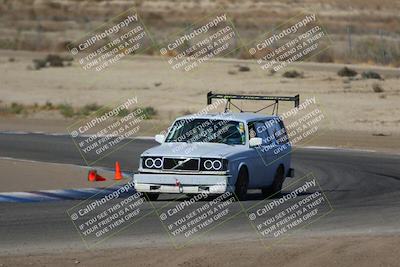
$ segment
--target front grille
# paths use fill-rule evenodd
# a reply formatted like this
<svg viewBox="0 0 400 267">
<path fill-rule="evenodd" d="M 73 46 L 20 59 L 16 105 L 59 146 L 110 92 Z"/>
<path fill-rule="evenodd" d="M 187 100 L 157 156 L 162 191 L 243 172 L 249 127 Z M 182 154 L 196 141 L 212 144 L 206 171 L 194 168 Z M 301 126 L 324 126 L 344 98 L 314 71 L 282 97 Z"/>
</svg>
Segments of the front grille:
<svg viewBox="0 0 400 267">
<path fill-rule="evenodd" d="M 163 165 L 163 169 L 166 170 L 181 170 L 198 171 L 199 169 L 199 159 L 192 158 L 188 159 L 184 158 L 164 158 Z M 179 163 L 185 161 L 184 163 L 179 164 Z"/>
</svg>

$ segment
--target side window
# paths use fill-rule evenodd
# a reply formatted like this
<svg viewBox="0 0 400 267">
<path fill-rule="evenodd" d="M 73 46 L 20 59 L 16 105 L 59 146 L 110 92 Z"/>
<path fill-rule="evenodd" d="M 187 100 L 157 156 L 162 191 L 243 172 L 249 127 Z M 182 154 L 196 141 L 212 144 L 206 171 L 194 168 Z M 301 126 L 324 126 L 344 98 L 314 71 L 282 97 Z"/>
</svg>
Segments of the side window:
<svg viewBox="0 0 400 267">
<path fill-rule="evenodd" d="M 250 122 L 248 125 L 249 132 L 248 133 L 248 139 L 250 140 L 252 138 L 257 137 L 256 127 L 255 126 L 255 122 Z"/>
<path fill-rule="evenodd" d="M 268 125 L 269 135 L 271 140 L 275 140 L 276 143 L 280 145 L 288 143 L 288 139 L 285 128 L 282 121 L 281 121 L 270 120 L 266 122 L 266 125 Z"/>
<path fill-rule="evenodd" d="M 268 131 L 263 121 L 254 121 L 256 122 L 251 122 L 248 124 L 249 132 L 249 139 L 254 137 L 258 137 L 263 139 L 263 145 L 266 145 L 271 143 L 268 137 Z"/>
<path fill-rule="evenodd" d="M 279 127 L 278 136 L 276 136 L 276 137 L 278 144 L 285 144 L 289 143 L 289 139 L 287 134 L 286 129 L 284 126 L 283 122 L 280 119 L 279 124 L 276 125 Z"/>
<path fill-rule="evenodd" d="M 265 131 L 268 139 L 270 143 L 274 144 L 275 142 L 276 137 L 275 133 L 277 132 L 276 125 L 275 121 L 273 120 L 266 120 L 264 123 L 266 129 Z"/>
</svg>

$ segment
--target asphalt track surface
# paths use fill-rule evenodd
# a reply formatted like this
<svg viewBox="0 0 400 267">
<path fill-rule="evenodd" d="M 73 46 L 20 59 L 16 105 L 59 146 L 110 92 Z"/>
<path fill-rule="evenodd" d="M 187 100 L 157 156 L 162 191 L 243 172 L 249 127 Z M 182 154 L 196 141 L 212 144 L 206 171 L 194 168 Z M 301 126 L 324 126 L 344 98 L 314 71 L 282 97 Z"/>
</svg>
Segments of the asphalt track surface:
<svg viewBox="0 0 400 267">
<path fill-rule="evenodd" d="M 295 178 L 286 180 L 285 185 L 296 181 L 310 172 L 316 177 L 333 209 L 330 213 L 304 228 L 295 232 L 296 235 L 327 235 L 331 234 L 384 233 L 391 234 L 398 233 L 400 226 L 400 156 L 382 153 L 345 150 L 317 149 L 305 149 L 299 148 L 292 153 L 292 164 L 296 171 Z M 28 251 L 44 251 L 67 248 L 84 249 L 84 245 L 66 212 L 70 208 L 79 203 L 78 201 L 59 201 L 40 203 L 0 203 L 0 253 L 20 253 Z M 0 157 L 8 157 L 48 162 L 68 163 L 86 165 L 73 143 L 69 136 L 53 136 L 38 134 L 8 134 L 0 133 Z M 168 245 L 171 241 L 156 214 L 153 213 L 102 243 L 98 247 L 155 245 L 164 243 Z M 239 215 L 219 226 L 201 238 L 209 241 L 240 240 L 246 239 L 251 240 L 258 238 L 245 213 L 239 213 Z M 152 140 L 135 140 L 104 159 L 99 161 L 94 165 L 108 168 L 113 166 L 115 160 L 119 160 L 125 171 L 137 170 L 138 157 L 143 150 L 156 144 Z M 238 212 L 242 209 L 253 205 L 264 199 L 256 192 L 251 192 L 249 200 L 233 203 L 232 208 Z M 169 196 L 163 196 L 160 201 L 144 204 L 144 208 L 150 212 L 174 199 Z M 190 208 L 194 209 L 202 203 L 197 203 Z"/>
</svg>

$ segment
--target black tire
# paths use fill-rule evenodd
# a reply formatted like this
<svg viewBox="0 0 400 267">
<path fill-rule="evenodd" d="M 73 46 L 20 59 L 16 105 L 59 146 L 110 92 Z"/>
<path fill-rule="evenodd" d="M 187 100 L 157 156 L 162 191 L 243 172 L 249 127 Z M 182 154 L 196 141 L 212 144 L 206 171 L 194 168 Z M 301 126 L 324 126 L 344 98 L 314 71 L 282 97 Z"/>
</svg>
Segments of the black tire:
<svg viewBox="0 0 400 267">
<path fill-rule="evenodd" d="M 237 180 L 235 186 L 235 193 L 237 200 L 241 201 L 246 200 L 247 195 L 248 183 L 249 183 L 248 174 L 246 170 L 247 169 L 242 168 L 239 172 Z"/>
<path fill-rule="evenodd" d="M 156 201 L 158 199 L 159 195 L 159 193 L 146 193 L 147 197 L 149 201 Z"/>
<path fill-rule="evenodd" d="M 284 167 L 280 165 L 276 172 L 274 179 L 274 180 L 271 186 L 262 188 L 262 193 L 263 197 L 268 197 L 272 195 L 280 196 L 282 188 L 283 183 L 285 179 L 284 171 Z"/>
</svg>

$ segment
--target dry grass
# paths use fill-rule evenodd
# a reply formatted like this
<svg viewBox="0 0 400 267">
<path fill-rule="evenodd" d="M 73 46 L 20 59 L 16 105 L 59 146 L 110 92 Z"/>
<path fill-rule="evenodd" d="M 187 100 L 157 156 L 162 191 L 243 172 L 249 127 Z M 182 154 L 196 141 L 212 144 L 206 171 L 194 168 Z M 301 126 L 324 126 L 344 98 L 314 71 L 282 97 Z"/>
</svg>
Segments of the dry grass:
<svg viewBox="0 0 400 267">
<path fill-rule="evenodd" d="M 376 93 L 380 93 L 384 92 L 384 90 L 378 83 L 374 83 L 372 86 L 373 91 Z"/>
<path fill-rule="evenodd" d="M 41 112 L 57 112 L 66 118 L 75 118 L 88 116 L 94 113 L 98 112 L 99 114 L 103 114 L 107 112 L 112 110 L 110 107 L 106 106 L 99 105 L 96 103 L 87 104 L 81 107 L 74 107 L 68 103 L 63 103 L 58 105 L 54 105 L 48 101 L 44 104 L 40 105 L 36 103 L 33 105 L 25 105 L 17 102 L 13 102 L 9 105 L 5 104 L 0 105 L 0 115 L 6 116 L 13 115 L 22 115 L 26 116 Z M 146 115 L 145 119 L 151 119 L 157 116 L 158 112 L 156 109 L 150 106 L 148 106 L 141 108 L 135 108 L 140 110 Z M 120 111 L 118 115 L 120 117 L 126 116 L 135 110 L 127 110 L 125 109 Z"/>
<path fill-rule="evenodd" d="M 109 19 L 133 6 L 137 8 L 144 22 L 156 41 L 160 41 L 175 33 L 179 32 L 198 19 L 205 17 L 212 10 L 223 7 L 227 12 L 239 33 L 243 43 L 248 43 L 303 10 L 304 5 L 311 10 L 316 10 L 320 21 L 330 35 L 334 45 L 329 50 L 309 59 L 318 62 L 339 62 L 364 63 L 371 62 L 385 65 L 400 66 L 400 50 L 399 39 L 400 17 L 398 11 L 400 7 L 400 1 L 354 0 L 349 1 L 341 0 L 326 0 L 322 5 L 320 0 L 274 1 L 259 0 L 235 1 L 211 1 L 207 2 L 191 0 L 175 1 L 138 1 L 108 2 L 96 0 L 73 1 L 44 1 L 22 0 L 16 1 L 6 0 L 0 9 L 4 15 L 0 18 L 0 48 L 7 49 L 21 49 L 41 51 L 66 51 L 66 44 L 86 34 L 90 29 L 94 29 Z M 251 58 L 245 49 L 241 49 L 229 56 L 245 59 Z M 159 52 L 155 45 L 146 50 L 146 54 L 153 55 Z M 348 40 L 348 29 L 351 29 L 352 49 L 350 54 Z M 71 29 L 67 34 L 65 29 Z"/>
</svg>

